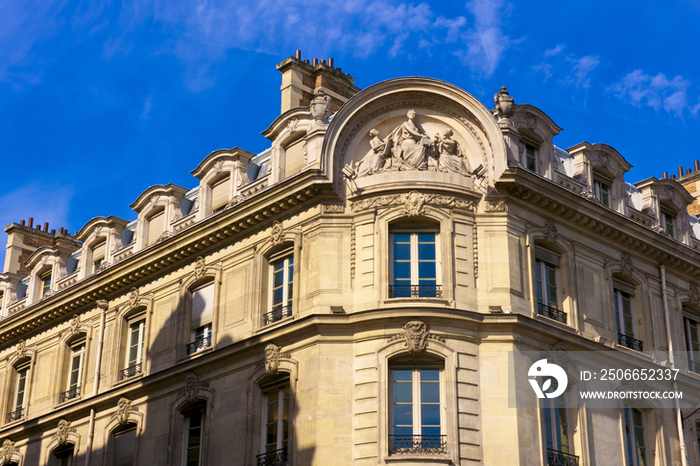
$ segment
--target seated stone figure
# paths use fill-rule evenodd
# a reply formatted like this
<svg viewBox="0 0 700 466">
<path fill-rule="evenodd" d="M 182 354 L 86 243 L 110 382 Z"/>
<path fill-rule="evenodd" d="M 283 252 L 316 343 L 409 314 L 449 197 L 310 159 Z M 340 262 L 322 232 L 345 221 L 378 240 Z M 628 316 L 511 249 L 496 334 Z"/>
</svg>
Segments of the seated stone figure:
<svg viewBox="0 0 700 466">
<path fill-rule="evenodd" d="M 468 176 L 470 172 L 467 160 L 461 152 L 459 148 L 456 140 L 452 139 L 453 131 L 449 128 L 444 130 L 442 136 L 438 133 L 435 134 L 435 145 L 438 156 L 438 171 L 448 173 L 450 172 Z"/>
<path fill-rule="evenodd" d="M 370 141 L 371 148 L 365 156 L 361 159 L 356 168 L 357 173 L 357 177 L 368 176 L 382 171 L 385 161 L 385 154 L 386 144 L 383 140 L 379 138 L 379 131 L 373 128 L 369 133 L 372 138 Z"/>
<path fill-rule="evenodd" d="M 392 151 L 393 153 L 392 168 L 402 170 L 427 170 L 428 166 L 428 148 L 430 144 L 430 140 L 426 133 L 413 122 L 417 113 L 413 110 L 409 110 L 407 114 L 408 120 L 391 132 L 387 138 L 391 138 L 393 144 Z"/>
</svg>

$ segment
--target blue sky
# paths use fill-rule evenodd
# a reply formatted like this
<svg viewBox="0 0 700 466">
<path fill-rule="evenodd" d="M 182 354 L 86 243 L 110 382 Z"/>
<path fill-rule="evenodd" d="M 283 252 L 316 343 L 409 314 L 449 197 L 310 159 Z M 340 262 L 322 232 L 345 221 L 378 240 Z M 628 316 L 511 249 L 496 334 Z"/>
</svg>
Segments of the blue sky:
<svg viewBox="0 0 700 466">
<path fill-rule="evenodd" d="M 632 182 L 690 166 L 700 156 L 694 136 L 700 128 L 700 63 L 697 59 L 700 1 L 633 2 L 608 0 L 588 2 L 477 0 L 467 2 L 367 0 L 263 0 L 259 2 L 208 0 L 169 1 L 155 0 L 0 0 L 0 225 L 31 217 L 75 232 L 93 217 L 114 215 L 131 220 L 136 214 L 128 207 L 148 185 L 173 183 L 192 189 L 197 183 L 189 172 L 212 150 L 237 146 L 256 153 L 269 146 L 260 134 L 279 113 L 281 78 L 274 65 L 301 48 L 304 58 L 335 58 L 335 65 L 350 73 L 361 88 L 389 78 L 418 75 L 442 79 L 462 87 L 491 108 L 494 94 L 505 84 L 517 102 L 536 105 L 564 129 L 554 142 L 565 149 L 584 140 L 612 145 L 634 166 L 625 179 Z"/>
</svg>

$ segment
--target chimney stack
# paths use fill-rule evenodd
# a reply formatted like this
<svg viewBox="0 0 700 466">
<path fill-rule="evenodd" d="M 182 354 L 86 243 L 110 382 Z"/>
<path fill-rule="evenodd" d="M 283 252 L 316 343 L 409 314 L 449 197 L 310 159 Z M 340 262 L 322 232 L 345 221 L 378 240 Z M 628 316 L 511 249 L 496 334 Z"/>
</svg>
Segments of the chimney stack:
<svg viewBox="0 0 700 466">
<path fill-rule="evenodd" d="M 662 174 L 662 178 L 665 179 L 669 178 L 668 177 L 668 172 L 663 172 Z"/>
<path fill-rule="evenodd" d="M 680 166 L 678 168 L 678 176 L 681 177 L 683 176 L 683 168 L 684 167 Z"/>
</svg>

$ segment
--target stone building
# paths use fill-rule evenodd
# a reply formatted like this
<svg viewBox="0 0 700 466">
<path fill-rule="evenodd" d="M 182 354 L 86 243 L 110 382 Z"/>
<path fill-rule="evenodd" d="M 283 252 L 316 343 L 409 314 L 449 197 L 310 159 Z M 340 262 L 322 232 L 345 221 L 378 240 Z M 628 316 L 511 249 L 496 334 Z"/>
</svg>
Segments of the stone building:
<svg viewBox="0 0 700 466">
<path fill-rule="evenodd" d="M 0 465 L 358 465 L 699 465 L 700 401 L 700 246 L 687 207 L 694 199 L 676 180 L 651 178 L 632 185 L 623 180 L 631 165 L 611 145 L 583 142 L 565 151 L 552 145 L 560 129 L 541 109 L 515 102 L 504 87 L 495 95 L 493 111 L 459 87 L 431 78 L 395 78 L 362 90 L 331 61 L 302 61 L 300 52 L 277 65 L 282 74 L 282 114 L 263 132 L 271 147 L 258 155 L 236 147 L 211 153 L 194 168 L 194 190 L 170 184 L 149 187 L 133 203 L 136 221 L 96 216 L 73 236 L 23 223 L 10 225 L 4 273 L 0 275 Z M 566 407 L 568 395 L 529 408 L 511 407 L 508 400 L 535 396 L 527 381 L 527 367 L 513 367 L 513 352 L 594 352 L 678 370 L 676 385 L 685 395 L 672 409 L 621 401 L 610 409 Z M 586 382 L 569 372 L 570 384 L 583 388 Z"/>
</svg>

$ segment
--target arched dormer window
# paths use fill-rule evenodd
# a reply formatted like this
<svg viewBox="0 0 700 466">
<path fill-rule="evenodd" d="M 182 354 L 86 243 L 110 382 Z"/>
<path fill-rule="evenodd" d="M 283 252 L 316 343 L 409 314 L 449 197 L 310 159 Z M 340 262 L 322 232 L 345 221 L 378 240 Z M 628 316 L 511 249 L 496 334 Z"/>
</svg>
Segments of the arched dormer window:
<svg viewBox="0 0 700 466">
<path fill-rule="evenodd" d="M 153 210 L 147 218 L 146 236 L 144 246 L 150 246 L 156 242 L 165 229 L 165 208 Z"/>
<path fill-rule="evenodd" d="M 209 212 L 214 213 L 224 210 L 230 199 L 230 173 L 222 173 L 213 179 L 208 185 L 210 192 L 210 205 Z"/>
<path fill-rule="evenodd" d="M 106 256 L 106 238 L 102 237 L 97 239 L 90 248 L 91 257 L 89 262 L 90 264 L 90 273 L 96 273 L 105 260 Z"/>
<path fill-rule="evenodd" d="M 441 278 L 440 243 L 440 229 L 439 224 L 428 220 L 398 220 L 390 224 L 390 244 L 389 253 L 390 271 L 389 298 L 442 297 Z"/>
</svg>

